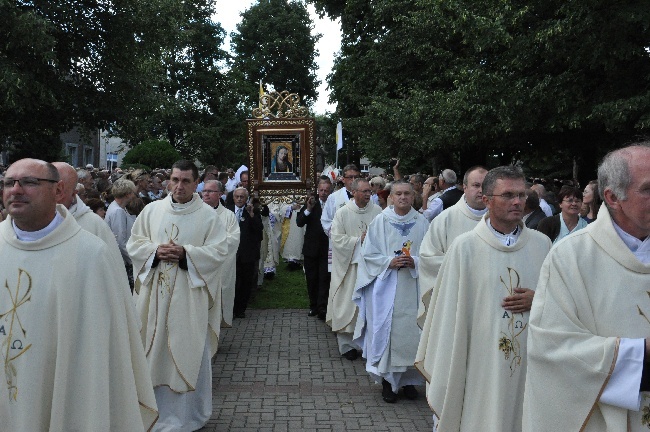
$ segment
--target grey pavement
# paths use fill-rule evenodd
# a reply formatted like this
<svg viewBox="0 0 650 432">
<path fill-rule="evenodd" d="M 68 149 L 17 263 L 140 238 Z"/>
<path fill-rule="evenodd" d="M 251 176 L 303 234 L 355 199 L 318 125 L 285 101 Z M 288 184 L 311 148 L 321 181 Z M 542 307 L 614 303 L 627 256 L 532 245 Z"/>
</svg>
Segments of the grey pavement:
<svg viewBox="0 0 650 432">
<path fill-rule="evenodd" d="M 304 430 L 339 431 L 432 431 L 432 412 L 427 404 L 423 387 L 417 387 L 421 395 L 415 400 L 408 400 L 401 395 L 395 404 L 385 403 L 381 397 L 381 385 L 374 383 L 365 371 L 365 360 L 360 358 L 352 362 L 340 357 L 335 336 L 324 322 L 314 317 L 307 317 L 307 310 L 247 310 L 245 319 L 234 319 L 233 328 L 222 329 L 219 349 L 213 360 L 213 415 L 201 432 L 224 431 L 300 431 Z"/>
</svg>

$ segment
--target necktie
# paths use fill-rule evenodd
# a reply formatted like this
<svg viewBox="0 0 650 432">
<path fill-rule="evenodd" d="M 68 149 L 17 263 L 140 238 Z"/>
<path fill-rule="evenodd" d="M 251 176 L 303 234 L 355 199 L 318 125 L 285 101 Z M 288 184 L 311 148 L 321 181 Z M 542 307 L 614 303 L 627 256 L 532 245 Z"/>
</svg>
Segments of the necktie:
<svg viewBox="0 0 650 432">
<path fill-rule="evenodd" d="M 241 221 L 242 211 L 242 209 L 241 208 L 237 208 L 236 214 L 238 222 L 239 221 Z"/>
</svg>

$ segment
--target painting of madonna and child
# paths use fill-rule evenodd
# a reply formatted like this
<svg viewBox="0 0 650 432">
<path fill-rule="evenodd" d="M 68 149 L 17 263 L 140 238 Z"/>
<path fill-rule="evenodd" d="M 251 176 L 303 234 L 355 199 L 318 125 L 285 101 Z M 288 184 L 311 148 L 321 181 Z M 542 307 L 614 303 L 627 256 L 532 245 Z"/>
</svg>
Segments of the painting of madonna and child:
<svg viewBox="0 0 650 432">
<path fill-rule="evenodd" d="M 264 140 L 265 166 L 265 180 L 270 181 L 300 181 L 300 154 L 299 137 L 294 137 L 280 136 L 276 137 L 272 136 L 266 136 Z"/>
</svg>

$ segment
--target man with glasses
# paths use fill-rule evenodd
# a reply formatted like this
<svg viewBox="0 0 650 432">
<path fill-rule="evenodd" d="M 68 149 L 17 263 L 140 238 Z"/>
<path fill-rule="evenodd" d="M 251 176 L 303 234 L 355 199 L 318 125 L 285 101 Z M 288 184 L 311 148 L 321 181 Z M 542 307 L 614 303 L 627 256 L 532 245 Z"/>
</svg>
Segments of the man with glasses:
<svg viewBox="0 0 650 432">
<path fill-rule="evenodd" d="M 376 216 L 381 213 L 381 208 L 370 201 L 371 189 L 369 182 L 365 179 L 358 178 L 351 182 L 351 187 L 354 199 L 349 200 L 345 205 L 336 212 L 331 228 L 332 256 L 332 270 L 327 309 L 326 322 L 336 334 L 340 353 L 348 360 L 355 360 L 359 354 L 360 346 L 352 340 L 357 318 L 357 307 L 352 300 L 352 294 L 354 290 L 357 273 L 357 264 L 361 258 L 360 252 L 369 225 Z"/>
<path fill-rule="evenodd" d="M 539 232 L 526 228 L 522 222 L 524 202 L 526 198 L 524 174 L 516 166 L 501 166 L 488 171 L 482 185 L 482 200 L 488 211 L 473 230 L 456 238 L 446 253 L 436 280 L 425 324 L 431 331 L 422 333 L 417 359 L 426 359 L 415 364 L 428 381 L 427 399 L 434 412 L 434 421 L 440 430 L 456 430 L 521 431 L 524 386 L 527 361 L 527 340 L 528 318 L 534 292 L 528 288 L 536 286 L 542 264 L 551 246 L 550 240 Z"/>
<path fill-rule="evenodd" d="M 10 166 L 3 181 L 3 198 L 9 213 L 8 219 L 0 224 L 0 259 L 2 264 L 0 300 L 0 357 L 4 364 L 6 385 L 0 395 L 0 429 L 10 431 L 73 430 L 150 430 L 157 418 L 156 403 L 138 328 L 139 324 L 129 295 L 126 278 L 115 278 L 115 268 L 121 266 L 104 242 L 94 235 L 82 229 L 65 207 L 56 203 L 64 199 L 64 185 L 55 166 L 40 160 L 21 159 Z"/>
<path fill-rule="evenodd" d="M 343 207 L 352 197 L 352 184 L 355 179 L 360 178 L 360 170 L 353 164 L 349 164 L 342 169 L 344 187 L 329 195 L 321 216 L 321 224 L 324 232 L 330 237 L 330 233 L 333 219 L 337 210 Z M 329 251 L 332 252 L 332 243 L 330 239 Z M 329 269 L 331 272 L 331 257 L 329 263 Z"/>
</svg>

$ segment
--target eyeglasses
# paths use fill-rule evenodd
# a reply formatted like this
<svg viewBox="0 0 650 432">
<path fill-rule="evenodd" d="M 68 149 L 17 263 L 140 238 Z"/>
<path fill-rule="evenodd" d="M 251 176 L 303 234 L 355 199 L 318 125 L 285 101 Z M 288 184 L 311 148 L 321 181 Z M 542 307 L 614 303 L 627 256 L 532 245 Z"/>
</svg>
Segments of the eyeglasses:
<svg viewBox="0 0 650 432">
<path fill-rule="evenodd" d="M 357 189 L 356 191 L 363 194 L 372 194 L 372 190 L 368 189 L 363 190 Z"/>
<path fill-rule="evenodd" d="M 215 190 L 205 190 L 205 189 L 202 191 L 204 194 L 209 193 L 219 193 L 219 191 Z"/>
<path fill-rule="evenodd" d="M 349 179 L 356 179 L 361 177 L 358 175 L 354 176 L 356 175 L 348 175 L 344 176 L 344 178 Z"/>
<path fill-rule="evenodd" d="M 5 188 L 9 188 L 14 187 L 16 182 L 23 188 L 34 188 L 38 186 L 42 181 L 53 183 L 58 183 L 58 180 L 40 178 L 32 177 L 22 177 L 24 178 L 16 179 L 10 178 L 6 178 L 1 182 Z"/>
<path fill-rule="evenodd" d="M 516 197 L 517 198 L 522 201 L 526 199 L 526 194 L 522 192 L 523 193 L 514 194 L 516 193 L 506 192 L 508 193 L 498 194 L 487 195 L 485 196 L 494 197 L 500 197 L 504 199 L 509 201 L 513 201 Z"/>
<path fill-rule="evenodd" d="M 566 202 L 570 204 L 577 204 L 582 202 L 582 200 L 580 199 L 575 198 L 573 199 L 565 199 L 567 198 L 563 199 L 563 202 Z"/>
</svg>

